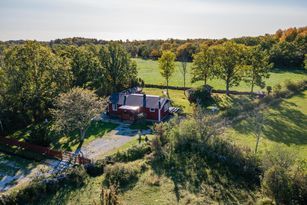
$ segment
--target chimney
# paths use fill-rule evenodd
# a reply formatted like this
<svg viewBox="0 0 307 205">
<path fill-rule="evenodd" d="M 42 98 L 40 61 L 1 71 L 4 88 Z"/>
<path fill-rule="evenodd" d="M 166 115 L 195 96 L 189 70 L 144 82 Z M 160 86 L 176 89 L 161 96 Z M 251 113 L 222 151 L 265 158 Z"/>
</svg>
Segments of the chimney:
<svg viewBox="0 0 307 205">
<path fill-rule="evenodd" d="M 124 96 L 124 100 L 123 105 L 126 105 L 126 100 L 127 96 L 125 94 Z"/>
<path fill-rule="evenodd" d="M 146 94 L 143 94 L 143 106 L 145 109 L 146 105 Z"/>
</svg>

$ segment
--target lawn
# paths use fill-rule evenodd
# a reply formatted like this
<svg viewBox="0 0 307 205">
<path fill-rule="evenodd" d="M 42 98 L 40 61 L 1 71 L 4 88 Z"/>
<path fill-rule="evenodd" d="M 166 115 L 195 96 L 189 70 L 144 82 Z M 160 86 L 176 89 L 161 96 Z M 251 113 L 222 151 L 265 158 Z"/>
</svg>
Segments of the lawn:
<svg viewBox="0 0 307 205">
<path fill-rule="evenodd" d="M 190 104 L 184 93 L 185 92 L 181 90 L 177 90 L 169 89 L 169 96 L 172 102 L 172 106 L 179 107 L 181 108 L 184 113 L 192 113 L 193 109 L 193 105 L 190 105 Z M 163 89 L 155 88 L 144 88 L 143 91 L 144 93 L 154 95 L 164 96 L 163 91 Z"/>
<path fill-rule="evenodd" d="M 269 149 L 273 146 L 278 144 L 280 145 L 287 146 L 295 152 L 297 152 L 298 156 L 302 159 L 307 160 L 307 91 L 305 91 L 288 99 L 284 99 L 282 102 L 271 107 L 268 110 L 264 111 L 265 120 L 265 124 L 259 146 L 259 151 L 263 153 L 264 150 Z M 256 139 L 252 133 L 253 126 L 249 119 L 240 122 L 236 124 L 232 128 L 228 130 L 227 134 L 231 139 L 240 144 L 251 147 L 253 150 L 255 147 Z"/>
<path fill-rule="evenodd" d="M 145 83 L 150 84 L 165 85 L 165 79 L 161 76 L 158 65 L 158 61 L 149 60 L 145 60 L 137 58 L 133 60 L 135 60 L 137 64 L 138 72 L 138 76 L 143 79 Z M 270 74 L 270 78 L 266 80 L 266 84 L 272 86 L 277 85 L 275 84 L 281 83 L 288 79 L 289 80 L 298 81 L 303 79 L 307 79 L 307 72 L 303 70 L 296 69 L 292 70 L 282 70 L 274 69 Z M 176 61 L 176 69 L 173 75 L 170 80 L 170 85 L 175 86 L 183 86 L 183 78 L 181 73 L 179 69 L 180 67 L 180 63 Z M 203 82 L 199 82 L 192 84 L 191 81 L 191 63 L 188 63 L 188 71 L 186 83 L 188 87 L 196 87 L 203 84 Z M 216 89 L 225 89 L 225 84 L 222 80 L 214 79 L 209 81 L 208 83 Z M 233 90 L 242 91 L 250 91 L 250 86 L 243 82 L 237 87 L 230 88 Z M 255 91 L 260 90 L 260 88 L 256 86 Z"/>
<path fill-rule="evenodd" d="M 85 145 L 94 140 L 102 137 L 107 133 L 116 128 L 118 125 L 114 123 L 109 122 L 95 121 L 97 122 L 92 122 L 91 125 L 87 131 L 86 137 L 85 137 L 83 145 Z M 74 132 L 70 134 L 62 136 L 52 142 L 51 146 L 52 148 L 70 151 L 74 151 L 78 147 L 80 138 L 78 132 Z"/>
<path fill-rule="evenodd" d="M 54 133 L 50 133 L 51 142 L 50 147 L 50 148 L 59 150 L 74 151 L 75 151 L 79 144 L 79 140 L 80 138 L 79 133 L 80 132 L 76 131 L 66 135 L 59 135 Z M 108 122 L 96 121 L 91 123 L 90 127 L 88 128 L 86 136 L 83 145 L 85 145 L 94 140 L 98 138 L 102 137 L 107 133 L 116 128 L 118 125 L 114 123 Z M 28 127 L 22 130 L 17 131 L 10 136 L 12 138 L 18 139 L 22 141 L 26 141 L 30 138 L 32 126 L 28 126 Z"/>
</svg>

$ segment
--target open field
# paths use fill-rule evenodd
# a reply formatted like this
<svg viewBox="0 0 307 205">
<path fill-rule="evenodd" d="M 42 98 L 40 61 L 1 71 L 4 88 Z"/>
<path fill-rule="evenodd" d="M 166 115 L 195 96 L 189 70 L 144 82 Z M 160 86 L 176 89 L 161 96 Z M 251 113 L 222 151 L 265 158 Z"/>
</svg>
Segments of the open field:
<svg viewBox="0 0 307 205">
<path fill-rule="evenodd" d="M 259 147 L 259 151 L 262 152 L 267 149 L 269 149 L 273 146 L 279 144 L 287 146 L 295 152 L 296 152 L 301 159 L 307 160 L 307 91 L 305 91 L 293 97 L 288 99 L 284 99 L 281 103 L 273 106 L 264 112 L 265 120 L 263 132 L 260 142 Z M 253 149 L 255 148 L 256 140 L 252 133 L 253 126 L 249 119 L 240 122 L 234 125 L 228 132 L 228 136 L 233 140 L 238 143 L 252 148 Z"/>
<path fill-rule="evenodd" d="M 138 58 L 133 60 L 137 61 L 138 72 L 138 76 L 144 80 L 146 84 L 151 84 L 164 85 L 166 80 L 160 75 L 160 73 L 157 61 L 149 60 L 143 60 Z M 307 72 L 303 70 L 280 70 L 274 69 L 270 74 L 270 78 L 266 80 L 266 85 L 273 86 L 286 80 L 291 80 L 296 81 L 304 79 L 307 79 Z M 181 65 L 179 62 L 176 62 L 176 70 L 170 80 L 170 85 L 175 86 L 183 86 L 183 80 L 182 75 L 179 69 Z M 186 83 L 186 86 L 191 87 L 196 87 L 203 84 L 203 82 L 197 82 L 193 84 L 191 82 L 191 63 L 188 63 L 188 71 Z M 225 89 L 225 84 L 222 80 L 214 79 L 209 81 L 208 83 L 216 89 Z M 230 88 L 231 90 L 244 91 L 250 91 L 250 86 L 243 82 L 237 87 Z M 260 90 L 260 87 L 255 87 L 255 91 Z"/>
</svg>

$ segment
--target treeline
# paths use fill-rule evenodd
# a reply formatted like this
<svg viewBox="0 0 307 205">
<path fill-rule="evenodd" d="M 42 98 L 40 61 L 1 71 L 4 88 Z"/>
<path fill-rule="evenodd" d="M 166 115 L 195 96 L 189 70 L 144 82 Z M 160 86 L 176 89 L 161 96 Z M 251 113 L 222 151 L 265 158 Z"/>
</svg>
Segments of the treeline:
<svg viewBox="0 0 307 205">
<path fill-rule="evenodd" d="M 248 46 L 259 46 L 269 54 L 270 58 L 270 63 L 273 63 L 275 67 L 282 68 L 280 67 L 293 68 L 304 67 L 304 56 L 307 52 L 307 27 L 297 28 L 294 27 L 283 30 L 279 29 L 275 34 L 266 34 L 262 36 L 252 37 L 243 37 L 231 39 L 230 40 L 236 43 Z M 136 58 L 151 59 L 156 60 L 161 56 L 163 51 L 170 50 L 176 54 L 176 59 L 181 60 L 183 59 L 191 63 L 194 54 L 198 52 L 202 46 L 206 46 L 219 45 L 225 43 L 229 39 L 223 38 L 225 39 L 193 39 L 181 40 L 177 39 L 157 40 L 147 40 L 137 41 L 139 40 L 131 41 L 128 40 L 124 41 L 115 41 L 120 44 L 121 44 L 125 47 L 132 57 Z M 75 37 L 73 38 L 58 39 L 47 42 L 41 42 L 44 44 L 48 45 L 52 48 L 60 45 L 65 46 L 77 46 L 92 45 L 99 46 L 107 44 L 109 41 L 76 37 Z M 10 45 L 23 43 L 23 41 L 8 41 L 0 43 L 1 44 L 6 46 Z"/>
<path fill-rule="evenodd" d="M 13 131 L 24 127 L 31 124 L 36 124 L 50 120 L 50 110 L 54 105 L 54 99 L 61 93 L 66 92 L 74 87 L 80 87 L 94 90 L 100 96 L 105 96 L 109 94 L 138 84 L 136 64 L 131 60 L 129 55 L 123 46 L 117 43 L 111 43 L 101 46 L 94 46 L 90 45 L 82 46 L 72 46 L 56 45 L 51 47 L 35 41 L 27 41 L 21 44 L 16 44 L 0 49 L 0 135 L 6 135 Z"/>
</svg>

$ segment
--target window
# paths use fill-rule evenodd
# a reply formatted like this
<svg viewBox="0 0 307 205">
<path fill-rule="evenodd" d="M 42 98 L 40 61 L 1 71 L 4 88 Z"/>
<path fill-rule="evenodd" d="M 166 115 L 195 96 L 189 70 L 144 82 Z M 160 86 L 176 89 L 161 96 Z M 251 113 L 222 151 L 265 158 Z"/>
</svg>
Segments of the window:
<svg viewBox="0 0 307 205">
<path fill-rule="evenodd" d="M 155 109 L 154 108 L 150 108 L 150 112 L 155 112 Z"/>
<path fill-rule="evenodd" d="M 112 104 L 112 109 L 113 111 L 117 111 L 117 104 Z"/>
</svg>

